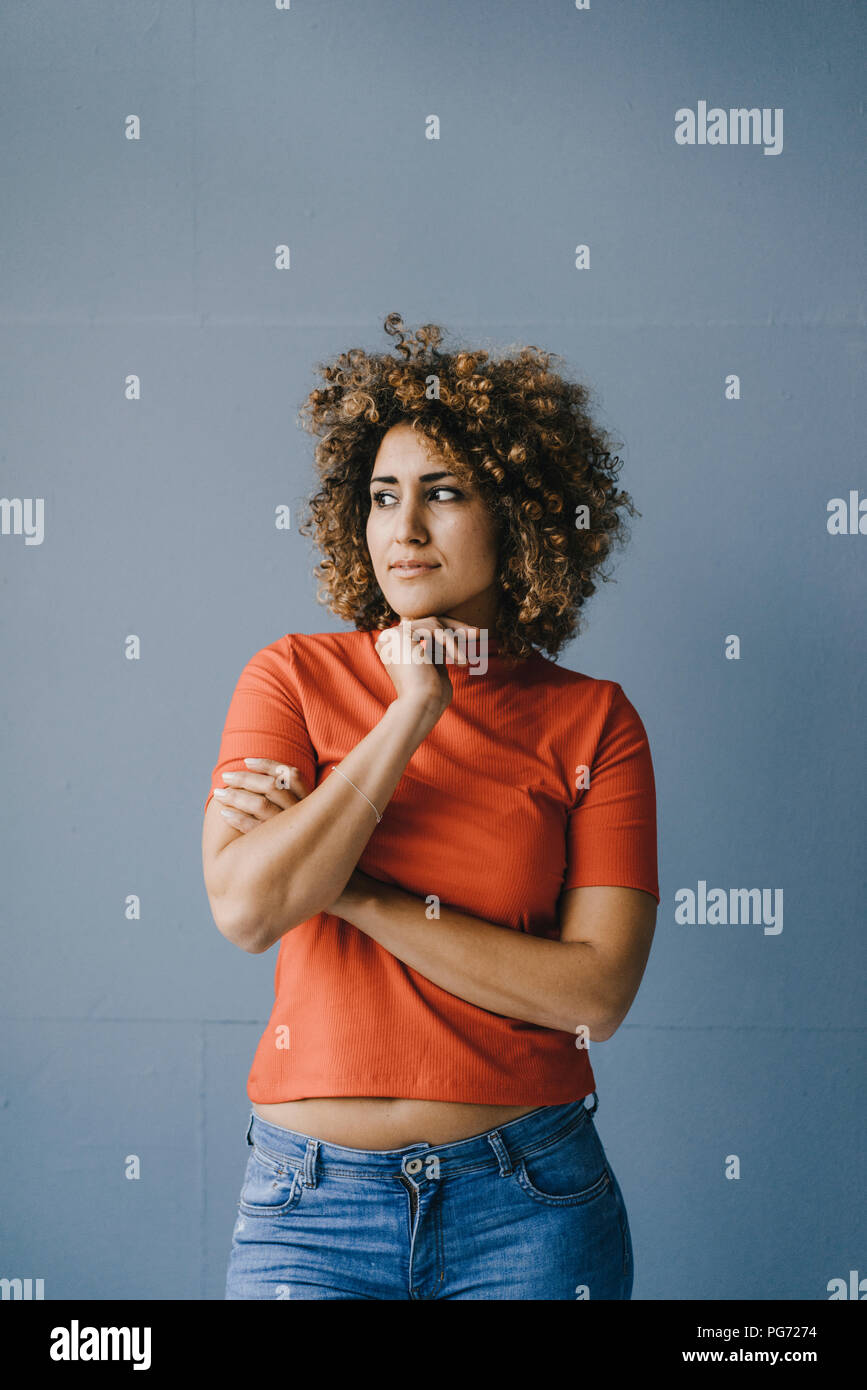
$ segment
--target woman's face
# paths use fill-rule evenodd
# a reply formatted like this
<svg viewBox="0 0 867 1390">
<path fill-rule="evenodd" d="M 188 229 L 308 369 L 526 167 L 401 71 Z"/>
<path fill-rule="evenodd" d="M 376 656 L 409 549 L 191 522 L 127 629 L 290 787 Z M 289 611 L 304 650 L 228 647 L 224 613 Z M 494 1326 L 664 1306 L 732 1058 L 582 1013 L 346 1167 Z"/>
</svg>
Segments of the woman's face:
<svg viewBox="0 0 867 1390">
<path fill-rule="evenodd" d="M 370 476 L 371 507 L 365 534 L 376 578 L 388 603 L 401 618 L 450 617 L 494 632 L 498 598 L 497 575 L 498 566 L 497 523 L 479 494 L 448 471 L 448 463 L 433 457 L 421 436 L 405 423 L 390 428 L 381 442 Z"/>
</svg>

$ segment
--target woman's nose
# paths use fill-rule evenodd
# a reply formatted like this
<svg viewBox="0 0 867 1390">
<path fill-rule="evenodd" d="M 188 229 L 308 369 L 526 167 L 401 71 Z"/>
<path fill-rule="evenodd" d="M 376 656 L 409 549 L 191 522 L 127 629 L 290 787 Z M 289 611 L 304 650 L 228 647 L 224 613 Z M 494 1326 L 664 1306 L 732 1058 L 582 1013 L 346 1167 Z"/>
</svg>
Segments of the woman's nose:
<svg viewBox="0 0 867 1390">
<path fill-rule="evenodd" d="M 419 504 L 414 499 L 405 499 L 397 509 L 395 536 L 399 543 L 405 543 L 413 541 L 423 542 L 428 537 L 423 521 Z"/>
</svg>

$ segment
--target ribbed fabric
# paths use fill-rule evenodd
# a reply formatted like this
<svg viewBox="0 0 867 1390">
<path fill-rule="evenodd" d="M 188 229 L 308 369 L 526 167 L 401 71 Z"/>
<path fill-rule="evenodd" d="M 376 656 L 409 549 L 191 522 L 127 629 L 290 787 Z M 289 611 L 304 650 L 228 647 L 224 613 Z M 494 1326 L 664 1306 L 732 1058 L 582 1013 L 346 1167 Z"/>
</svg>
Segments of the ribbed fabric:
<svg viewBox="0 0 867 1390">
<path fill-rule="evenodd" d="M 644 725 L 619 684 L 565 669 L 537 654 L 517 668 L 507 664 L 490 642 L 486 674 L 451 665 L 454 699 L 411 759 L 358 863 L 360 870 L 425 900 L 435 894 L 442 905 L 520 931 L 559 940 L 558 897 L 564 889 L 588 885 L 623 885 L 645 890 L 658 900 L 655 778 Z M 387 1096 L 493 1104 L 557 1104 L 579 1099 L 596 1089 L 587 1049 L 575 1046 L 575 1035 L 493 1013 L 441 989 L 341 918 L 322 912 L 281 937 L 276 965 L 274 1006 L 249 1073 L 247 1095 L 257 1104 L 327 1096 Z M 244 769 L 244 757 L 262 756 L 295 765 L 311 789 L 368 733 L 395 697 L 393 683 L 374 649 L 375 632 L 351 632 L 285 636 L 256 653 L 241 673 L 228 713 L 211 788 L 222 786 L 221 772 Z M 576 768 L 590 767 L 590 786 L 576 791 Z"/>
</svg>

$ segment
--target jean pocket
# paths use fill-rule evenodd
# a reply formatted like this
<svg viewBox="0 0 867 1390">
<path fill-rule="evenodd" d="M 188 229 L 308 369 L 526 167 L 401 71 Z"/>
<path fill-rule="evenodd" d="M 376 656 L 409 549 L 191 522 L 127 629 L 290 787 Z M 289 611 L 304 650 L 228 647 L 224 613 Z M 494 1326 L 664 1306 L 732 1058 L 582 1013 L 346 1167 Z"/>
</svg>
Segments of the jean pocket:
<svg viewBox="0 0 867 1390">
<path fill-rule="evenodd" d="M 616 1178 L 612 1172 L 612 1190 L 617 1206 L 622 1240 L 623 1262 L 623 1270 L 628 1290 L 625 1296 L 630 1299 L 634 1273 L 634 1255 L 628 1216 L 621 1190 Z"/>
<path fill-rule="evenodd" d="M 279 1216 L 293 1209 L 300 1200 L 303 1189 L 300 1171 L 254 1146 L 248 1158 L 239 1204 L 240 1211 L 249 1216 Z"/>
<path fill-rule="evenodd" d="M 579 1205 L 590 1202 L 610 1190 L 611 1178 L 603 1148 L 590 1115 L 584 1115 L 564 1133 L 557 1136 L 547 1143 L 522 1156 L 515 1167 L 514 1176 L 521 1189 L 534 1200 L 549 1205 Z"/>
</svg>

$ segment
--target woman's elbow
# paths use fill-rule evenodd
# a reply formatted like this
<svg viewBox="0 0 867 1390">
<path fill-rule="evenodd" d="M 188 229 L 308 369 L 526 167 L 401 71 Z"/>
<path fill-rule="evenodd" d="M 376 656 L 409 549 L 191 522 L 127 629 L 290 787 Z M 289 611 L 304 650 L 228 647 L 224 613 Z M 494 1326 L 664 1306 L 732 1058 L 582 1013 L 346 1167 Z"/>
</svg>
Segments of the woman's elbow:
<svg viewBox="0 0 867 1390">
<path fill-rule="evenodd" d="M 257 954 L 266 950 L 270 942 L 266 942 L 262 915 L 253 896 L 239 891 L 237 877 L 230 883 L 221 884 L 213 882 L 213 877 L 210 883 L 206 882 L 206 889 L 212 918 L 220 934 L 230 943 L 251 954 Z"/>
<path fill-rule="evenodd" d="M 215 924 L 222 935 L 233 944 L 250 954 L 262 954 L 284 935 L 317 914 L 309 902 L 291 901 L 284 904 L 273 914 L 267 916 L 260 911 L 253 911 L 248 903 L 234 899 L 230 902 L 212 904 L 212 914 Z"/>
<path fill-rule="evenodd" d="M 227 941 L 248 953 L 258 954 L 267 949 L 261 931 L 248 913 L 237 912 L 229 905 L 211 901 L 211 914 L 215 925 L 220 933 Z"/>
<path fill-rule="evenodd" d="M 617 1032 L 629 1013 L 634 999 L 634 991 L 627 999 L 620 994 L 615 1000 L 611 1000 L 602 1017 L 598 1020 L 593 1040 L 607 1041 Z"/>
</svg>

